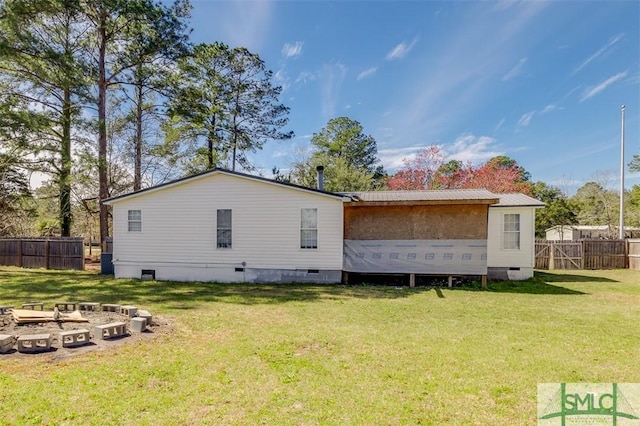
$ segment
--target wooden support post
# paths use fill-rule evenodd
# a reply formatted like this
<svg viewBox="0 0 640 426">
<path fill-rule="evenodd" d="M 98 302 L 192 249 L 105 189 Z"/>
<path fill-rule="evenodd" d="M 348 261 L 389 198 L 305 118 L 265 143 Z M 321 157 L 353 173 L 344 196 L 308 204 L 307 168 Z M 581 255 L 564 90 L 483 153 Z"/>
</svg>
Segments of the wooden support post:
<svg viewBox="0 0 640 426">
<path fill-rule="evenodd" d="M 347 285 L 349 284 L 349 273 L 345 271 L 343 271 L 342 274 L 342 284 Z"/>
<path fill-rule="evenodd" d="M 18 267 L 23 267 L 23 260 L 22 255 L 23 257 L 22 250 L 22 246 L 23 242 L 21 239 L 16 241 L 18 241 L 18 254 L 17 252 L 18 260 Z"/>
<path fill-rule="evenodd" d="M 624 251 L 625 249 L 624 256 L 624 268 L 628 269 L 630 267 L 629 262 L 630 247 L 630 243 L 629 239 L 625 239 L 627 240 L 624 240 Z"/>
<path fill-rule="evenodd" d="M 487 275 L 482 275 L 481 282 L 481 287 L 483 290 L 487 290 Z"/>
<path fill-rule="evenodd" d="M 453 278 L 454 277 L 450 276 L 448 278 L 448 287 L 451 288 L 452 288 L 453 284 Z"/>
<path fill-rule="evenodd" d="M 410 274 L 409 275 L 409 279 L 410 287 L 415 287 L 415 275 L 416 274 L 412 273 Z"/>
<path fill-rule="evenodd" d="M 48 270 L 50 269 L 50 258 L 49 260 L 50 254 L 50 242 L 49 240 L 45 240 L 45 269 Z"/>
<path fill-rule="evenodd" d="M 555 250 L 555 244 L 553 243 L 552 242 L 549 246 L 549 267 L 548 265 L 549 270 L 554 270 L 555 268 L 555 258 L 554 254 Z"/>
</svg>

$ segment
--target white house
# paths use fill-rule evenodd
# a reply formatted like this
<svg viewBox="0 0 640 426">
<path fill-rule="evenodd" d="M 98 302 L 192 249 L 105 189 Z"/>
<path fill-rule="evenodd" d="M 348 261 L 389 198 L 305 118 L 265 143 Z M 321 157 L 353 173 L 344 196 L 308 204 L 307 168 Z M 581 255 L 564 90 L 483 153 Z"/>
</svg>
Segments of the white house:
<svg viewBox="0 0 640 426">
<path fill-rule="evenodd" d="M 300 282 L 331 283 L 340 282 L 343 258 L 343 195 L 292 185 L 221 169 L 214 170 L 121 196 L 108 199 L 103 202 L 113 207 L 113 261 L 115 276 L 121 278 L 149 275 L 162 280 L 237 282 Z"/>
<path fill-rule="evenodd" d="M 348 194 L 336 194 L 221 169 L 214 170 L 107 200 L 103 203 L 113 206 L 113 265 L 117 278 L 150 276 L 162 280 L 236 282 L 297 282 L 334 283 L 349 280 L 349 274 L 404 274 L 413 279 L 420 275 L 480 275 L 498 279 L 527 279 L 533 275 L 534 259 L 535 210 L 545 205 L 539 201 L 521 194 L 495 194 L 485 190 L 407 191 L 384 191 Z"/>
<path fill-rule="evenodd" d="M 499 203 L 489 206 L 487 253 L 488 278 L 493 279 L 523 280 L 532 277 L 535 264 L 535 210 L 546 205 L 542 202 L 523 194 L 515 193 L 513 194 L 496 194 L 499 198 Z"/>
<path fill-rule="evenodd" d="M 617 239 L 619 235 L 618 226 L 596 225 L 557 225 L 545 230 L 545 236 L 547 240 L 554 241 L 575 241 L 583 239 Z M 640 237 L 640 228 L 634 227 L 625 227 L 625 238 L 636 238 Z"/>
</svg>

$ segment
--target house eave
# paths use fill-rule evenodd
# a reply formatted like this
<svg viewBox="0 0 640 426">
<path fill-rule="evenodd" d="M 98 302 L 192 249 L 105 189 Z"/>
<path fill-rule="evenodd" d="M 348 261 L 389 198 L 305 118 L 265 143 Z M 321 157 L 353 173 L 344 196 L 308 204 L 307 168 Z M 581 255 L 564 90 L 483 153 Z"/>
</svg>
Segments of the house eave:
<svg viewBox="0 0 640 426">
<path fill-rule="evenodd" d="M 529 204 L 525 205 L 492 205 L 491 208 L 530 208 L 541 209 L 546 207 L 546 205 L 532 204 Z"/>
<path fill-rule="evenodd" d="M 219 168 L 215 168 L 198 174 L 185 177 L 151 187 L 125 194 L 105 199 L 101 201 L 102 204 L 109 205 L 140 196 L 145 195 L 208 177 L 217 174 L 222 174 L 282 187 L 333 198 L 343 201 L 350 200 L 343 194 L 339 194 L 289 183 L 276 181 L 266 178 L 228 170 Z"/>
<path fill-rule="evenodd" d="M 368 201 L 354 200 L 345 202 L 345 206 L 352 207 L 395 206 L 426 206 L 449 205 L 484 205 L 491 206 L 499 201 L 496 199 L 492 199 L 480 200 L 476 199 L 470 200 L 413 200 L 385 201 Z"/>
</svg>

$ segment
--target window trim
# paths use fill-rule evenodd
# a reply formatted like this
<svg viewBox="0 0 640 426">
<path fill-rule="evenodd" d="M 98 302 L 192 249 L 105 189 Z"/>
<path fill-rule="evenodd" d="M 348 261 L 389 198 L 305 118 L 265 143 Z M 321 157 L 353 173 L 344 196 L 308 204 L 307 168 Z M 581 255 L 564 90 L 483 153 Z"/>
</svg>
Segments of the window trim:
<svg viewBox="0 0 640 426">
<path fill-rule="evenodd" d="M 227 250 L 233 248 L 233 216 L 232 209 L 216 209 L 216 249 L 220 249 Z M 224 211 L 229 211 L 229 227 L 220 227 L 219 220 L 219 214 Z M 228 245 L 224 245 L 226 241 L 221 241 L 220 231 L 229 231 Z"/>
<path fill-rule="evenodd" d="M 318 242 L 318 208 L 300 208 L 300 217 L 299 250 L 317 250 L 319 245 Z M 310 227 L 305 227 L 303 222 L 304 218 L 304 211 L 310 211 L 315 211 L 315 223 Z M 313 241 L 313 239 L 304 239 L 302 234 L 306 232 L 315 232 L 315 245 L 310 245 L 308 242 L 305 246 L 304 241 Z"/>
<path fill-rule="evenodd" d="M 522 215 L 519 213 L 505 213 L 502 217 L 502 231 L 501 246 L 503 250 L 513 251 L 517 251 L 521 250 L 521 219 Z M 516 239 L 509 242 L 516 245 L 515 247 L 507 247 L 507 243 L 506 239 L 507 235 L 515 235 L 518 237 Z M 513 216 L 517 218 L 517 222 L 513 221 L 507 222 L 507 216 Z M 517 230 L 507 229 L 508 224 L 512 225 L 513 224 L 517 225 Z"/>
<path fill-rule="evenodd" d="M 142 210 L 140 209 L 128 209 L 127 212 L 127 232 L 130 233 L 138 233 L 142 232 L 143 228 L 142 227 Z M 131 217 L 133 212 L 138 212 L 139 216 L 138 218 L 133 218 Z M 139 224 L 139 229 L 132 229 L 132 224 Z"/>
</svg>

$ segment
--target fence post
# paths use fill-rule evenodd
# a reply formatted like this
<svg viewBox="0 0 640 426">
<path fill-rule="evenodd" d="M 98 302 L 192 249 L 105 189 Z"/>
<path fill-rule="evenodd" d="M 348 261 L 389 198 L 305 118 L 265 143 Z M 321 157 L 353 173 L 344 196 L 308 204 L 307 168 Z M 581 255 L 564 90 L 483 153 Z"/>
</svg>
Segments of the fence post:
<svg viewBox="0 0 640 426">
<path fill-rule="evenodd" d="M 22 248 L 22 243 L 23 243 L 22 239 L 19 239 L 17 240 L 18 244 L 18 250 L 17 254 L 18 260 L 18 267 L 23 267 Z"/>
<path fill-rule="evenodd" d="M 624 267 L 625 269 L 629 269 L 630 264 L 629 259 L 630 244 L 629 239 L 624 239 Z"/>
<path fill-rule="evenodd" d="M 48 270 L 49 270 L 50 264 L 49 258 L 50 244 L 50 240 L 48 239 L 46 240 L 45 241 L 45 269 Z"/>
<path fill-rule="evenodd" d="M 552 241 L 549 246 L 549 270 L 554 270 L 555 268 L 555 242 Z"/>
</svg>

